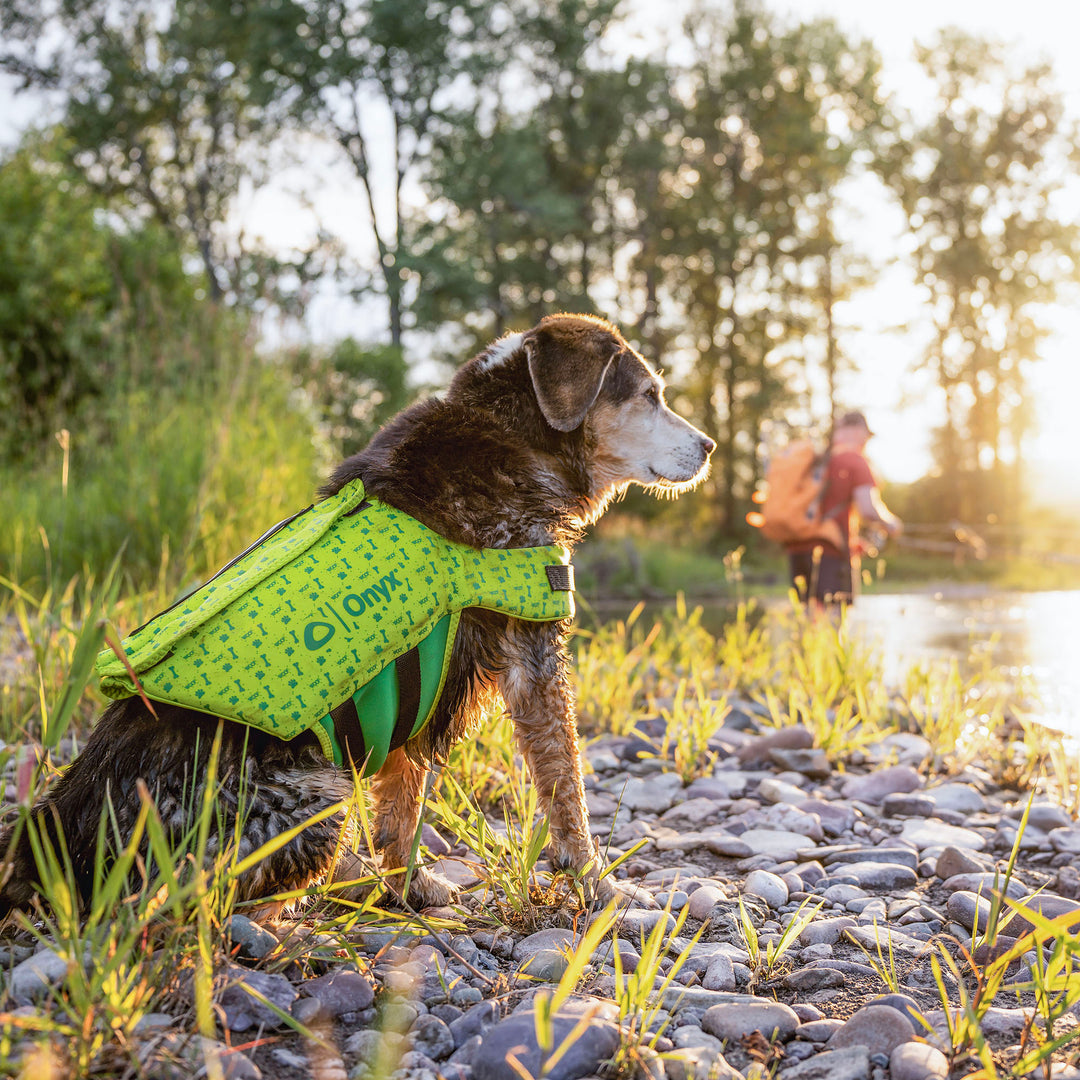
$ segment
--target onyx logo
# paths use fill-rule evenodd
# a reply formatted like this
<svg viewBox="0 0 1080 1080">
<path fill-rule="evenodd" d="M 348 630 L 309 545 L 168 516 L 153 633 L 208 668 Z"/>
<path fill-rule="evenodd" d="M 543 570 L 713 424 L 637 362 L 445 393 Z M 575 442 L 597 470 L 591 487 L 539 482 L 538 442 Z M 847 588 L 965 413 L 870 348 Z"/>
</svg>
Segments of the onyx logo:
<svg viewBox="0 0 1080 1080">
<path fill-rule="evenodd" d="M 317 651 L 329 643 L 335 635 L 339 625 L 345 630 L 347 637 L 351 638 L 353 629 L 360 629 L 357 623 L 350 625 L 330 602 L 324 602 L 315 609 L 324 619 L 307 622 L 303 636 L 304 646 L 311 651 Z M 341 605 L 347 615 L 356 618 L 377 605 L 384 605 L 389 602 L 392 592 L 402 585 L 394 572 L 382 577 L 378 583 L 357 593 L 349 593 L 341 601 Z"/>
</svg>

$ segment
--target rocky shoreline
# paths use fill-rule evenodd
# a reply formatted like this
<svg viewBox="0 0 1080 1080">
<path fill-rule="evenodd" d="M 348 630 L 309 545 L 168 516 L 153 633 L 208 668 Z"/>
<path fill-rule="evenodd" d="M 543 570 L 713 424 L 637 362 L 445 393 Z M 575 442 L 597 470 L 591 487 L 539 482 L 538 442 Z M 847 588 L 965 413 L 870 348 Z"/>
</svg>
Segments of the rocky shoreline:
<svg viewBox="0 0 1080 1080">
<path fill-rule="evenodd" d="M 992 914 L 990 897 L 1008 862 L 1028 800 L 974 766 L 946 779 L 920 771 L 933 750 L 923 737 L 902 733 L 888 736 L 838 772 L 801 726 L 770 731 L 745 701 L 709 742 L 719 759 L 710 774 L 685 785 L 662 755 L 663 721 L 643 721 L 631 737 L 607 736 L 589 745 L 587 788 L 593 831 L 615 856 L 645 842 L 616 872 L 639 895 L 591 958 L 584 981 L 552 1018 L 553 1048 L 569 1045 L 546 1074 L 554 1080 L 609 1075 L 616 1056 L 624 1072 L 659 1080 L 736 1080 L 774 1074 L 785 1080 L 930 1080 L 972 1071 L 972 1059 L 957 1054 L 931 960 L 943 942 L 957 966 L 941 973 L 952 1011 L 978 986 L 977 969 L 1024 931 L 1022 911 L 989 943 L 977 940 Z M 375 1080 L 515 1080 L 540 1074 L 546 1054 L 537 1042 L 537 994 L 560 980 L 588 922 L 570 907 L 532 931 L 493 928 L 475 889 L 460 911 L 429 911 L 421 928 L 352 931 L 348 946 L 286 921 L 274 933 L 236 914 L 229 925 L 234 954 L 219 973 L 220 1062 L 225 1076 Z M 1032 804 L 1007 892 L 1019 904 L 1080 928 L 1080 827 L 1061 806 L 1039 799 Z M 51 949 L 18 937 L 0 942 L 7 1020 L 47 1017 L 68 964 Z M 207 1054 L 180 994 L 175 1013 L 150 1014 L 141 1020 L 130 1049 L 142 1076 L 194 1076 Z M 979 1026 L 997 1066 L 1007 1070 L 1040 1037 L 1031 994 L 1010 989 L 1030 981 L 1034 952 L 1018 958 Z M 632 1032 L 616 1006 L 616 950 L 624 973 L 646 970 L 643 939 L 661 922 L 669 953 L 656 970 L 656 1011 Z M 473 853 L 426 828 L 424 839 L 443 872 L 467 886 L 478 881 Z M 1080 1079 L 1075 1040 L 1056 1049 L 1049 1078 Z M 1076 1029 L 1075 1013 L 1058 1019 L 1053 1036 Z M 278 1013 L 291 1014 L 313 1037 L 294 1033 Z M 295 942 L 307 933 L 306 962 L 297 964 Z M 793 918 L 805 922 L 796 935 L 784 931 Z M 279 939 L 293 946 L 286 964 Z"/>
</svg>

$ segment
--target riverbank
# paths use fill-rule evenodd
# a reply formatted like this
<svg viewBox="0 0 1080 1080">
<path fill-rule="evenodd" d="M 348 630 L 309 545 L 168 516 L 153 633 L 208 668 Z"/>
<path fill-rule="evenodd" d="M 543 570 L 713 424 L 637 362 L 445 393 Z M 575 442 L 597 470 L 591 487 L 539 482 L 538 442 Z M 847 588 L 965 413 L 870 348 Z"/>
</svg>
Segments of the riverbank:
<svg viewBox="0 0 1080 1080">
<path fill-rule="evenodd" d="M 456 750 L 430 796 L 420 855 L 462 886 L 461 904 L 412 916 L 377 898 L 345 905 L 320 890 L 278 926 L 259 927 L 229 897 L 236 856 L 227 848 L 200 874 L 181 850 L 129 894 L 105 883 L 88 920 L 64 915 L 63 858 L 47 884 L 60 914 L 9 934 L 0 945 L 5 999 L 0 1048 L 8 1071 L 30 1074 L 32 1061 L 75 1075 L 190 1076 L 205 1067 L 228 1077 L 347 1077 L 351 1080 L 521 1080 L 507 1052 L 533 1077 L 647 1076 L 654 1080 L 750 1079 L 777 1070 L 782 1080 L 926 1080 L 976 1068 L 1074 1078 L 1076 978 L 1042 1017 L 1040 988 L 1071 971 L 1080 921 L 1080 837 L 1075 770 L 1014 706 L 1006 684 L 925 668 L 886 688 L 872 651 L 830 627 L 743 610 L 716 635 L 684 609 L 657 623 L 609 624 L 581 640 L 576 673 L 592 827 L 631 906 L 615 912 L 590 904 L 540 857 L 544 827 L 504 719 Z M 18 792 L 25 753 L 7 755 L 6 798 Z M 75 749 L 69 736 L 56 744 L 58 761 Z M 1017 916 L 997 895 L 1027 904 Z M 1070 1038 L 1046 1042 L 1046 1029 Z"/>
</svg>

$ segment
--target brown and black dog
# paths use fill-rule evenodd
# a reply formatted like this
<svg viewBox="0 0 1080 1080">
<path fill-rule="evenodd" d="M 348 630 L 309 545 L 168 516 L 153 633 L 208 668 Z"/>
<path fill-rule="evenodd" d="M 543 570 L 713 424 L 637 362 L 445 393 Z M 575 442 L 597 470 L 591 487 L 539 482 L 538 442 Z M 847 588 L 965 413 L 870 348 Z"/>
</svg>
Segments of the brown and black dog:
<svg viewBox="0 0 1080 1080">
<path fill-rule="evenodd" d="M 618 494 L 634 482 L 659 495 L 673 495 L 702 481 L 715 443 L 666 407 L 662 379 L 607 321 L 590 316 L 553 315 L 529 331 L 503 337 L 462 367 L 443 396 L 420 401 L 388 423 L 362 452 L 342 463 L 324 487 L 324 497 L 360 477 L 368 494 L 403 511 L 453 541 L 480 547 L 572 546 Z M 597 875 L 600 860 L 588 826 L 566 640 L 570 621 L 535 624 L 478 608 L 463 612 L 445 687 L 430 724 L 388 758 L 372 781 L 375 833 L 384 873 L 407 864 L 421 809 L 421 793 L 429 766 L 470 730 L 489 700 L 501 696 L 550 823 L 550 854 L 555 865 Z M 36 810 L 43 825 L 59 822 L 83 893 L 90 889 L 101 812 L 108 797 L 121 837 L 131 830 L 140 807 L 138 780 L 150 788 L 165 826 L 177 840 L 189 825 L 219 720 L 181 707 L 157 705 L 155 718 L 136 696 L 109 706 L 81 753 Z M 224 721 L 217 800 L 227 836 L 244 797 L 240 858 L 352 793 L 352 773 L 329 762 L 310 733 L 286 742 L 236 722 Z M 241 900 L 307 887 L 329 875 L 344 822 L 339 814 L 307 829 L 245 874 L 240 883 Z M 7 854 L 0 908 L 24 905 L 33 895 L 34 863 L 24 835 Z M 449 882 L 421 867 L 411 877 L 409 900 L 416 906 L 444 905 L 454 894 Z M 11 847 L 11 832 L 0 838 L 0 853 Z"/>
</svg>

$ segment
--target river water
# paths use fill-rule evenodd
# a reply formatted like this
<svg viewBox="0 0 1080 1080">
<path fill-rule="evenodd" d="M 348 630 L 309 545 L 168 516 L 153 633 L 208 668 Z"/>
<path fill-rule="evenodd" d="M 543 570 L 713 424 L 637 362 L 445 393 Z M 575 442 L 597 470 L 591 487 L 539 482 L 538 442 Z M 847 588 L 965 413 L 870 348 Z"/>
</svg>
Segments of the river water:
<svg viewBox="0 0 1080 1080">
<path fill-rule="evenodd" d="M 994 591 L 984 587 L 950 586 L 911 593 L 861 595 L 849 615 L 849 630 L 879 651 L 887 684 L 896 685 L 904 671 L 914 663 L 927 660 L 956 660 L 966 675 L 981 669 L 984 656 L 1008 678 L 1031 689 L 1039 707 L 1033 714 L 1045 724 L 1080 739 L 1080 590 L 1023 593 Z M 733 604 L 706 600 L 704 622 L 715 633 L 733 612 Z M 631 604 L 598 605 L 593 618 L 625 618 Z M 656 609 L 650 604 L 646 617 Z"/>
<path fill-rule="evenodd" d="M 850 630 L 881 650 L 887 681 L 893 681 L 911 662 L 927 659 L 955 659 L 968 669 L 972 656 L 987 655 L 994 666 L 1014 677 L 1025 676 L 1039 702 L 1039 718 L 1047 725 L 1080 738 L 1080 590 L 1021 593 L 952 587 L 923 593 L 861 595 L 851 614 Z"/>
</svg>

